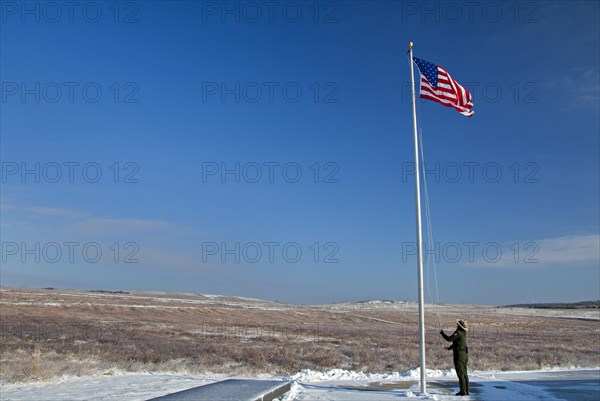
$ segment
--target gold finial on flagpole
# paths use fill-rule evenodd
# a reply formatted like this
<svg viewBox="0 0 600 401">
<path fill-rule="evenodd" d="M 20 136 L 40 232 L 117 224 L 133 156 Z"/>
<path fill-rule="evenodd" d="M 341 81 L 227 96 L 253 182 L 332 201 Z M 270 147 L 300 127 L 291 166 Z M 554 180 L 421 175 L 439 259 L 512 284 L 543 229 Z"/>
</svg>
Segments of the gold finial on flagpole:
<svg viewBox="0 0 600 401">
<path fill-rule="evenodd" d="M 410 42 L 408 43 L 409 49 L 412 49 L 413 45 L 413 42 Z"/>
</svg>

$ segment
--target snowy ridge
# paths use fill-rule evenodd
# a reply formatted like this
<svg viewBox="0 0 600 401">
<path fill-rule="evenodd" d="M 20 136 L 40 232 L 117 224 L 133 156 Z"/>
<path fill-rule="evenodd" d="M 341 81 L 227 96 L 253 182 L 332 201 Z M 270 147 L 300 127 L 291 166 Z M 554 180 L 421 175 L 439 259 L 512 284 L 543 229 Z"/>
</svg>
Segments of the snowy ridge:
<svg viewBox="0 0 600 401">
<path fill-rule="evenodd" d="M 368 373 L 344 370 L 342 369 L 333 369 L 326 372 L 315 371 L 308 369 L 303 370 L 289 377 L 290 380 L 301 382 L 339 381 L 357 381 L 380 382 L 384 382 L 408 380 L 418 380 L 420 377 L 420 368 L 418 368 L 402 373 L 397 372 L 381 374 L 379 373 Z M 427 378 L 446 378 L 455 377 L 455 373 L 454 369 L 446 370 L 433 370 L 427 369 Z"/>
</svg>

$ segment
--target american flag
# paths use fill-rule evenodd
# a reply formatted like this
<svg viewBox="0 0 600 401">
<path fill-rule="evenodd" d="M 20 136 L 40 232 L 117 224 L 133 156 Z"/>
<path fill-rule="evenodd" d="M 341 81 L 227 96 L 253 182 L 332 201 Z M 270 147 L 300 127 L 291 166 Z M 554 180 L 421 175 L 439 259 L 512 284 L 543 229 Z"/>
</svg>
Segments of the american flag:
<svg viewBox="0 0 600 401">
<path fill-rule="evenodd" d="M 424 60 L 413 57 L 414 61 L 418 67 L 421 79 L 420 90 L 420 97 L 438 102 L 445 106 L 454 108 L 462 114 L 466 116 L 470 117 L 475 113 L 472 109 L 473 105 L 471 94 L 462 86 L 451 77 L 444 68 Z"/>
</svg>

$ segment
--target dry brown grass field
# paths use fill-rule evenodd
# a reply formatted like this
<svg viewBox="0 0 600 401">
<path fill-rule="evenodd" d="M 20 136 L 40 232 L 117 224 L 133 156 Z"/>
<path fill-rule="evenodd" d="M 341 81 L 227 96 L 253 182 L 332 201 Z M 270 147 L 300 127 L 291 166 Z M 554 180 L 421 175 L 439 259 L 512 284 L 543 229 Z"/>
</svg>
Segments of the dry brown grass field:
<svg viewBox="0 0 600 401">
<path fill-rule="evenodd" d="M 252 299 L 205 295 L 142 292 L 120 293 L 5 288 L 0 289 L 0 381 L 11 382 L 48 379 L 64 375 L 83 375 L 119 369 L 130 371 L 162 371 L 188 373 L 223 373 L 236 375 L 289 374 L 305 369 L 326 370 L 334 368 L 373 372 L 404 371 L 418 367 L 417 307 L 415 303 L 389 301 L 348 303 L 316 306 L 290 305 Z M 470 368 L 476 370 L 525 370 L 561 366 L 597 367 L 600 362 L 600 311 L 596 310 L 546 310 L 465 305 L 428 305 L 426 314 L 427 334 L 427 366 L 432 369 L 452 368 L 452 357 L 438 333 L 441 327 L 451 332 L 458 317 L 470 323 L 469 340 Z"/>
</svg>

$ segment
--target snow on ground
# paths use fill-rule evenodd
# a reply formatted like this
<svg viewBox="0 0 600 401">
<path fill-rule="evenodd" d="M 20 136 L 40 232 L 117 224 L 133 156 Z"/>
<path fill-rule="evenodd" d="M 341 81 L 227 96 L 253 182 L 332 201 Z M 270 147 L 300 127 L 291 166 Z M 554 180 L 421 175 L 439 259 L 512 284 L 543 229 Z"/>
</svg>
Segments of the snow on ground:
<svg viewBox="0 0 600 401">
<path fill-rule="evenodd" d="M 382 401 L 403 399 L 448 401 L 454 400 L 505 401 L 539 400 L 544 401 L 573 400 L 582 401 L 600 399 L 600 369 L 581 369 L 514 372 L 471 372 L 472 397 L 453 397 L 457 383 L 454 371 L 427 370 L 429 395 L 420 395 L 418 369 L 402 373 L 374 374 L 336 369 L 327 372 L 304 370 L 292 376 L 275 378 L 293 381 L 292 389 L 280 401 L 306 401 L 310 400 L 335 401 Z M 140 401 L 225 379 L 215 375 L 198 375 L 130 373 L 113 370 L 102 374 L 77 378 L 67 377 L 51 381 L 25 384 L 3 384 L 0 389 L 0 401 L 27 401 L 34 400 L 57 401 L 80 400 L 92 401 L 99 400 Z"/>
<path fill-rule="evenodd" d="M 570 319 L 600 320 L 600 310 L 596 309 L 555 309 L 543 308 L 545 309 L 537 308 L 516 308 L 507 307 L 503 308 L 496 308 L 495 313 L 507 315 L 518 316 L 547 317 L 554 317 Z"/>
<path fill-rule="evenodd" d="M 302 382 L 336 381 L 365 382 L 378 382 L 383 383 L 397 381 L 418 380 L 420 376 L 420 369 L 416 369 L 402 373 L 395 372 L 388 374 L 377 374 L 349 371 L 341 369 L 335 369 L 325 372 L 315 371 L 308 369 L 302 371 L 294 375 L 290 376 L 291 380 Z M 427 377 L 432 378 L 454 378 L 455 374 L 454 370 L 433 370 L 427 369 Z"/>
<path fill-rule="evenodd" d="M 163 395 L 214 382 L 221 379 L 202 376 L 185 376 L 178 374 L 127 373 L 110 375 L 102 374 L 83 377 L 67 377 L 52 381 L 22 384 L 2 384 L 0 388 L 0 400 L 29 401 L 35 400 L 54 401 L 97 401 L 104 400 L 133 401 L 146 400 Z"/>
<path fill-rule="evenodd" d="M 338 401 L 380 401 L 404 399 L 449 401 L 454 400 L 503 401 L 527 401 L 532 400 L 549 401 L 570 400 L 583 401 L 600 399 L 600 369 L 572 369 L 568 370 L 552 369 L 542 371 L 510 372 L 471 372 L 471 397 L 455 397 L 457 382 L 454 370 L 442 371 L 428 370 L 428 395 L 421 395 L 418 381 L 420 374 L 419 368 L 402 374 L 396 373 L 387 375 L 367 374 L 360 372 L 350 372 L 338 369 L 327 372 L 302 371 L 290 378 L 295 380 L 292 390 L 280 401 L 305 401 L 309 400 Z"/>
</svg>

